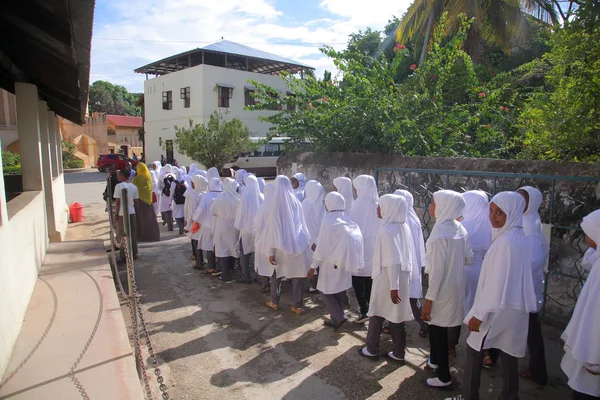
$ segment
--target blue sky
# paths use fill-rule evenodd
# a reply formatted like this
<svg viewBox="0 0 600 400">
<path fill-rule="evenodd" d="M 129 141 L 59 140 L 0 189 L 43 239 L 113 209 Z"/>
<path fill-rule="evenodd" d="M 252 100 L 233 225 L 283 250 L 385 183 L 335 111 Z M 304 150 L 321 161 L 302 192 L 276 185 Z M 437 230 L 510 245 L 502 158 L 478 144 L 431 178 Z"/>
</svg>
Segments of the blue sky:
<svg viewBox="0 0 600 400">
<path fill-rule="evenodd" d="M 349 34 L 367 28 L 382 29 L 393 14 L 400 17 L 413 0 L 374 0 L 368 1 L 346 0 L 106 0 L 96 0 L 92 46 L 92 62 L 91 81 L 105 80 L 126 86 L 130 91 L 142 92 L 144 75 L 132 73 L 135 68 L 159 59 L 217 41 L 220 37 L 306 63 L 315 67 L 317 75 L 321 75 L 325 69 L 335 71 L 332 62 L 317 51 L 322 44 L 330 44 L 337 48 L 344 48 Z"/>
</svg>

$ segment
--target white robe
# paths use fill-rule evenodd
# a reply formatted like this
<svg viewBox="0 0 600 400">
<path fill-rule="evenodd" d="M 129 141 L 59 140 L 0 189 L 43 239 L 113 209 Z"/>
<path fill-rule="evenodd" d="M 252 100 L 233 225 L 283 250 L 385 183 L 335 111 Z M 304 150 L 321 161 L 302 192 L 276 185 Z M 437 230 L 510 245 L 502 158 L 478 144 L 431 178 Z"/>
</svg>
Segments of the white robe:
<svg viewBox="0 0 600 400">
<path fill-rule="evenodd" d="M 198 249 L 205 251 L 214 251 L 213 228 L 214 230 L 214 215 L 209 211 L 215 198 L 221 194 L 221 192 L 208 192 L 202 196 L 197 216 L 197 222 L 199 222 L 201 226 L 199 231 L 200 233 L 200 238 L 198 244 Z"/>
<path fill-rule="evenodd" d="M 363 236 L 364 250 L 364 268 L 354 276 L 371 277 L 373 265 L 373 258 L 375 242 L 379 228 L 380 222 L 377 216 L 377 209 L 379 196 L 374 178 L 368 175 L 360 175 L 354 179 L 353 183 L 357 191 L 358 196 L 354 201 L 350 210 L 349 215 L 352 220 L 357 223 Z"/>
<path fill-rule="evenodd" d="M 162 214 L 162 212 L 167 212 L 172 210 L 172 201 L 176 185 L 175 181 L 171 182 L 169 196 L 166 196 L 162 191 L 165 186 L 164 179 L 169 175 L 167 175 L 159 182 L 160 198 L 160 203 L 159 210 Z M 173 177 L 175 179 L 174 174 Z"/>
<path fill-rule="evenodd" d="M 222 194 L 216 197 L 211 206 L 210 212 L 215 216 L 214 223 L 213 239 L 215 248 L 215 257 L 232 257 L 239 258 L 239 249 L 237 246 L 239 239 L 239 231 L 234 227 L 236 212 L 240 202 L 239 196 L 235 191 L 236 188 L 234 179 L 226 178 L 223 183 L 224 190 Z"/>
<path fill-rule="evenodd" d="M 272 204 L 272 197 L 274 190 L 274 186 L 270 184 L 265 186 L 264 191 L 265 198 L 263 202 L 259 207 L 254 220 L 254 240 L 255 248 L 266 248 L 265 242 L 266 240 L 266 231 L 265 226 L 268 215 L 269 208 Z M 265 252 L 255 251 L 254 260 L 255 271 L 259 275 L 265 277 L 271 277 L 275 271 L 274 266 L 269 263 L 269 255 Z"/>
</svg>

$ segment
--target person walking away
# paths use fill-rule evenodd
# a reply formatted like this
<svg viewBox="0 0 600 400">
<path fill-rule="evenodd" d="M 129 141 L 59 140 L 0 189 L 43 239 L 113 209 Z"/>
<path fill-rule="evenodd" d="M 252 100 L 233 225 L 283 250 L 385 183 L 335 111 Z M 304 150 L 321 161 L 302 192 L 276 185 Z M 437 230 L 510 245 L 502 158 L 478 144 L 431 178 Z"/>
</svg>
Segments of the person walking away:
<svg viewBox="0 0 600 400">
<path fill-rule="evenodd" d="M 422 283 L 422 267 L 426 264 L 425 244 L 423 236 L 421 223 L 414 209 L 414 197 L 409 191 L 403 190 L 396 190 L 394 194 L 401 196 L 405 199 L 407 208 L 407 224 L 411 232 L 414 246 L 415 258 L 415 262 L 411 276 L 410 299 L 411 310 L 415 319 L 420 324 L 419 336 L 426 337 L 429 332 L 429 326 L 421 317 L 421 306 L 420 301 L 423 296 Z"/>
<path fill-rule="evenodd" d="M 245 190 L 242 192 L 240 205 L 238 206 L 235 221 L 235 228 L 239 230 L 240 234 L 240 255 L 241 277 L 239 282 L 247 284 L 251 283 L 250 268 L 250 263 L 255 250 L 254 227 L 254 221 L 259 208 L 263 201 L 264 197 L 260 190 L 257 178 L 253 175 L 245 176 Z"/>
<path fill-rule="evenodd" d="M 522 196 L 514 192 L 501 192 L 492 198 L 490 205 L 490 219 L 492 226 L 492 243 L 484 258 L 473 306 L 464 320 L 470 332 L 467 342 L 467 360 L 463 383 L 461 385 L 463 395 L 452 399 L 478 400 L 484 354 L 483 350 L 492 348 L 498 350 L 503 372 L 503 382 L 500 399 L 505 400 L 518 399 L 519 384 L 518 367 L 518 359 L 526 354 L 529 313 L 536 311 L 537 306 L 531 271 L 531 249 L 522 227 L 522 218 L 525 202 Z"/>
<path fill-rule="evenodd" d="M 155 242 L 160 240 L 160 233 L 158 224 L 153 207 L 153 186 L 151 173 L 145 164 L 138 164 L 137 170 L 137 174 L 133 179 L 132 183 L 136 186 L 139 198 L 136 209 L 136 224 L 138 240 L 141 242 Z"/>
<path fill-rule="evenodd" d="M 201 236 L 199 220 L 200 206 L 203 196 L 205 195 L 208 188 L 208 182 L 204 176 L 199 174 L 192 177 L 192 190 L 194 194 L 192 197 L 191 206 L 192 212 L 188 229 L 192 247 L 192 252 L 195 262 L 194 269 L 199 270 L 204 270 L 204 259 L 202 250 L 199 247 L 199 241 Z"/>
<path fill-rule="evenodd" d="M 240 257 L 236 246 L 239 240 L 239 232 L 234 225 L 237 211 L 240 201 L 240 197 L 236 190 L 236 184 L 234 179 L 226 177 L 223 181 L 223 193 L 215 198 L 211 206 L 210 211 L 214 218 L 214 237 L 215 255 L 217 263 L 222 273 L 219 279 L 224 282 L 228 282 L 232 280 L 231 273 L 234 269 L 235 259 Z"/>
<path fill-rule="evenodd" d="M 110 194 L 111 198 L 112 196 L 115 192 L 115 188 L 118 183 L 119 183 L 118 170 L 116 166 L 112 165 L 109 168 L 109 183 L 106 185 L 105 190 L 103 193 L 103 198 L 105 202 L 108 199 L 109 195 L 109 185 L 110 183 Z M 113 201 L 112 197 L 111 199 L 111 203 Z"/>
<path fill-rule="evenodd" d="M 564 342 L 565 353 L 561 362 L 561 368 L 568 378 L 568 385 L 573 391 L 573 400 L 587 400 L 600 399 L 600 343 L 598 339 L 600 335 L 600 280 L 600 261 L 596 260 L 580 293 L 571 319 L 561 338 Z M 597 245 L 600 241 L 600 209 L 584 217 L 581 227 L 586 235 L 585 241 L 592 249 L 597 250 Z"/>
<path fill-rule="evenodd" d="M 175 169 L 176 178 L 175 182 L 175 189 L 174 189 L 172 209 L 173 215 L 178 227 L 178 234 L 183 235 L 184 231 L 185 213 L 184 215 L 185 199 L 185 193 L 187 192 L 188 188 L 187 182 L 186 182 L 180 169 Z"/>
<path fill-rule="evenodd" d="M 163 168 L 164 172 L 162 179 L 159 182 L 159 188 L 161 192 L 160 197 L 160 206 L 159 211 L 160 211 L 164 222 L 167 226 L 169 231 L 173 231 L 173 221 L 172 200 L 175 192 L 176 182 L 175 176 L 173 174 L 171 165 L 167 165 Z"/>
<path fill-rule="evenodd" d="M 215 258 L 214 247 L 214 233 L 215 219 L 210 210 L 214 200 L 222 193 L 223 189 L 220 178 L 211 178 L 208 182 L 208 191 L 202 198 L 197 212 L 195 220 L 199 225 L 200 237 L 198 247 L 206 256 L 207 260 L 205 273 L 215 276 L 221 275 L 216 271 L 217 267 Z M 195 232 L 193 227 L 192 232 Z"/>
<path fill-rule="evenodd" d="M 121 243 L 122 238 L 125 234 L 124 222 L 123 219 L 126 214 L 128 219 L 129 217 L 131 230 L 130 234 L 131 238 L 131 248 L 134 259 L 137 259 L 138 250 L 137 243 L 137 232 L 135 204 L 136 200 L 139 198 L 136 186 L 128 182 L 129 176 L 127 170 L 119 170 L 118 177 L 120 182 L 116 185 L 113 197 L 115 199 L 115 213 L 117 217 L 117 241 Z M 127 189 L 127 204 L 122 204 L 122 193 L 123 189 Z M 121 246 L 120 257 L 121 255 L 121 260 L 125 260 L 124 246 Z"/>
<path fill-rule="evenodd" d="M 376 183 L 373 177 L 369 175 L 360 175 L 353 180 L 353 185 L 357 193 L 357 197 L 352 204 L 349 215 L 351 220 L 358 224 L 363 236 L 364 250 L 364 268 L 359 272 L 354 274 L 352 279 L 353 287 L 359 306 L 360 315 L 355 323 L 362 324 L 368 320 L 369 301 L 371 294 L 372 281 L 371 277 L 374 249 L 376 238 L 378 234 L 380 224 L 377 214 L 377 210 L 379 197 Z"/>
<path fill-rule="evenodd" d="M 317 243 L 319 231 L 325 214 L 324 197 L 325 199 L 325 191 L 322 185 L 317 180 L 309 180 L 305 186 L 305 198 L 302 204 L 304 215 L 309 233 L 312 239 L 313 244 Z M 318 275 L 318 271 L 315 271 L 308 280 L 309 286 L 308 290 L 312 293 L 317 291 Z"/>
<path fill-rule="evenodd" d="M 521 377 L 532 380 L 542 386 L 546 386 L 548 379 L 544 344 L 539 316 L 539 312 L 543 304 L 544 296 L 544 271 L 549 255 L 549 246 L 544 233 L 539 213 L 539 209 L 543 201 L 543 195 L 537 188 L 526 186 L 516 190 L 525 199 L 525 210 L 523 216 L 523 229 L 531 250 L 531 269 L 538 310 L 529 314 L 529 325 L 527 342 L 529 351 L 529 369 L 519 372 Z"/>
<path fill-rule="evenodd" d="M 153 189 L 154 193 L 153 200 L 153 207 L 156 215 L 159 213 L 160 205 L 160 197 L 161 191 L 159 188 L 159 182 L 162 176 L 162 167 L 160 161 L 156 161 L 149 165 L 153 180 Z"/>
<path fill-rule="evenodd" d="M 240 194 L 242 194 L 245 185 L 244 180 L 244 178 L 247 173 L 248 172 L 244 169 L 239 169 L 235 171 L 234 178 L 236 182 L 236 191 Z"/>
<path fill-rule="evenodd" d="M 439 389 L 452 389 L 448 349 L 448 329 L 460 327 L 464 316 L 464 266 L 472 263 L 473 253 L 468 244 L 467 231 L 458 220 L 462 215 L 465 205 L 465 200 L 461 194 L 450 190 L 441 190 L 434 193 L 432 200 L 429 206 L 429 213 L 436 221 L 426 244 L 427 263 L 426 272 L 429 276 L 429 285 L 422 312 L 422 319 L 430 324 L 430 357 L 427 361 L 426 368 L 437 372 L 437 377 L 429 378 L 426 382 L 429 387 Z"/>
<path fill-rule="evenodd" d="M 292 186 L 294 193 L 300 202 L 304 201 L 305 195 L 304 188 L 305 190 L 306 179 L 305 175 L 302 173 L 297 173 L 292 176 L 291 181 Z"/>
<path fill-rule="evenodd" d="M 259 207 L 256 215 L 254 219 L 254 236 L 255 244 L 254 265 L 255 271 L 259 276 L 260 283 L 261 287 L 260 291 L 267 294 L 270 290 L 269 280 L 275 271 L 274 267 L 269 261 L 269 257 L 268 252 L 261 252 L 256 249 L 266 248 L 265 242 L 266 238 L 265 233 L 266 219 L 269 214 L 269 210 L 273 203 L 273 199 L 275 188 L 273 184 L 265 184 L 264 191 L 264 198 L 263 202 Z"/>
<path fill-rule="evenodd" d="M 138 158 L 135 152 L 134 152 L 132 156 L 132 159 L 136 161 L 138 161 Z"/>
<path fill-rule="evenodd" d="M 261 177 L 257 177 L 258 181 L 260 190 L 260 192 L 264 194 L 264 191 L 266 183 L 265 179 Z"/>
<path fill-rule="evenodd" d="M 266 305 L 275 310 L 279 310 L 279 305 L 281 289 L 281 278 L 285 277 L 291 281 L 293 290 L 293 302 L 289 309 L 297 315 L 303 314 L 304 292 L 304 286 L 311 263 L 312 252 L 310 248 L 311 239 L 305 221 L 301 204 L 295 195 L 290 181 L 286 176 L 280 175 L 275 180 L 275 190 L 272 203 L 268 210 L 268 214 L 265 219 L 265 233 L 264 242 L 260 248 L 256 246 L 256 251 L 268 256 L 270 264 L 276 268 L 271 279 L 271 299 Z"/>
<path fill-rule="evenodd" d="M 338 177 L 333 180 L 333 184 L 337 192 L 339 192 L 343 196 L 345 200 L 346 211 L 348 214 L 352 207 L 354 201 L 353 188 L 352 180 L 347 177 Z"/>
</svg>

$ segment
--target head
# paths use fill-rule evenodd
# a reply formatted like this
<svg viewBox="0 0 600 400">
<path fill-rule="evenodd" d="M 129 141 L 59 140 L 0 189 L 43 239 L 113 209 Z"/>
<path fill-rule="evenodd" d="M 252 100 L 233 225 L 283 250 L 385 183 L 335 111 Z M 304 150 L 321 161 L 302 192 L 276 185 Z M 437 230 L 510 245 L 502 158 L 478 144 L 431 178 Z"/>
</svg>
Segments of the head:
<svg viewBox="0 0 600 400">
<path fill-rule="evenodd" d="M 220 179 L 218 178 L 211 178 L 208 182 L 208 188 L 210 192 L 222 192 L 222 184 Z"/>
<path fill-rule="evenodd" d="M 492 198 L 490 205 L 490 221 L 494 229 L 499 229 L 506 230 L 515 227 L 522 227 L 523 214 L 523 210 L 525 206 L 525 201 L 522 195 L 515 192 L 500 192 Z"/>
<path fill-rule="evenodd" d="M 150 172 L 147 165 L 142 163 L 141 163 L 137 165 L 137 176 L 147 177 L 150 178 Z"/>
<path fill-rule="evenodd" d="M 233 194 L 236 193 L 236 181 L 232 178 L 223 178 L 223 191 L 229 194 Z"/>
<path fill-rule="evenodd" d="M 434 193 L 429 208 L 430 215 L 436 218 L 436 222 L 442 222 L 450 220 L 456 220 L 461 217 L 465 207 L 465 201 L 463 197 L 460 193 L 450 190 L 441 190 Z"/>
<path fill-rule="evenodd" d="M 292 185 L 290 179 L 286 176 L 282 175 L 278 175 L 280 176 L 277 176 L 274 182 L 274 184 L 276 191 L 281 191 L 285 190 L 290 191 L 292 190 Z"/>
<path fill-rule="evenodd" d="M 596 210 L 584 217 L 582 222 L 581 227 L 584 232 L 586 236 L 584 241 L 591 247 L 597 250 L 597 245 L 600 241 L 600 210 Z"/>
<path fill-rule="evenodd" d="M 199 175 L 194 175 L 191 180 L 194 192 L 199 193 L 205 192 L 207 190 L 208 182 L 203 176 Z"/>
<path fill-rule="evenodd" d="M 131 162 L 127 162 L 126 165 L 126 169 L 131 170 L 132 168 L 132 164 Z"/>
<path fill-rule="evenodd" d="M 220 176 L 222 177 L 220 178 L 232 178 L 234 177 L 234 173 L 232 169 L 228 168 L 222 168 Z"/>
<path fill-rule="evenodd" d="M 127 182 L 129 179 L 130 172 L 125 169 L 121 170 L 120 170 L 118 174 L 118 178 L 120 182 Z"/>
<path fill-rule="evenodd" d="M 325 191 L 322 185 L 318 181 L 314 180 L 311 180 L 306 183 L 305 188 L 306 200 L 313 202 L 317 202 L 322 201 L 325 195 Z M 293 182 L 292 185 L 293 187 Z"/>
<path fill-rule="evenodd" d="M 383 223 L 402 223 L 406 222 L 407 210 L 406 204 L 406 200 L 401 196 L 390 194 L 382 196 L 379 200 L 378 209 L 377 213 L 379 218 L 381 218 Z"/>
<path fill-rule="evenodd" d="M 155 165 L 154 163 L 150 165 L 151 170 L 154 171 L 157 169 L 156 163 Z"/>
<path fill-rule="evenodd" d="M 489 206 L 489 217 L 492 227 L 497 229 L 501 228 L 505 225 L 507 217 L 506 213 L 499 207 L 493 202 Z"/>
<path fill-rule="evenodd" d="M 367 196 L 373 196 L 376 200 L 378 197 L 378 192 L 375 180 L 372 176 L 368 175 L 360 175 L 353 179 L 353 187 L 355 191 L 355 194 L 358 198 L 364 195 Z"/>
<path fill-rule="evenodd" d="M 525 216 L 526 215 L 538 212 L 541 205 L 543 201 L 543 196 L 541 192 L 536 188 L 529 186 L 524 186 L 516 191 L 525 199 L 525 207 L 523 212 Z"/>
<path fill-rule="evenodd" d="M 336 192 L 330 192 L 325 198 L 324 203 L 325 201 L 325 207 L 327 212 L 344 211 L 345 209 L 345 199 L 340 193 Z"/>
<path fill-rule="evenodd" d="M 109 167 L 109 171 L 110 175 L 116 175 L 118 173 L 118 169 L 117 169 L 116 165 L 112 165 Z"/>
<path fill-rule="evenodd" d="M 299 186 L 299 181 L 294 177 L 293 177 L 290 179 L 291 183 L 293 189 L 297 189 Z"/>
<path fill-rule="evenodd" d="M 406 201 L 407 209 L 412 209 L 414 204 L 414 199 L 413 195 L 407 190 L 399 189 L 394 192 L 395 195 L 403 196 Z"/>
</svg>

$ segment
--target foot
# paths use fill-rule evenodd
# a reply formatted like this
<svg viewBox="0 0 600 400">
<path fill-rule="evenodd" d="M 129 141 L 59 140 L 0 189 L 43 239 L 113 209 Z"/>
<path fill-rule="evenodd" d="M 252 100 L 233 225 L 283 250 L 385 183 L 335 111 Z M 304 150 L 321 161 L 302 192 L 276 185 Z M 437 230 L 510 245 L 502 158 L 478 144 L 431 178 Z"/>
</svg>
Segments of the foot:
<svg viewBox="0 0 600 400">
<path fill-rule="evenodd" d="M 539 385 L 544 386 L 547 384 L 547 381 L 544 381 L 536 380 L 532 373 L 528 370 L 524 370 L 524 371 L 519 372 L 519 376 L 525 379 L 534 381 L 536 383 Z"/>
<path fill-rule="evenodd" d="M 483 363 L 483 367 L 488 369 L 493 367 L 494 365 L 494 363 L 491 357 L 492 356 L 485 356 L 484 359 Z"/>
<path fill-rule="evenodd" d="M 444 400 L 466 400 L 464 396 L 460 395 L 456 395 L 458 396 L 450 397 L 449 397 Z"/>
<path fill-rule="evenodd" d="M 296 314 L 296 315 L 300 315 L 304 313 L 304 312 L 303 308 L 298 307 L 290 306 L 290 310 Z"/>
<path fill-rule="evenodd" d="M 347 322 L 347 319 L 343 319 L 340 323 L 335 323 L 330 320 L 327 320 L 323 322 L 323 325 L 328 327 L 333 328 L 334 331 L 337 331 L 343 324 Z"/>
<path fill-rule="evenodd" d="M 279 310 L 279 305 L 276 304 L 271 301 L 267 301 L 269 302 L 266 302 L 266 306 L 276 311 Z"/>
<path fill-rule="evenodd" d="M 428 387 L 436 389 L 447 390 L 451 390 L 453 385 L 451 380 L 447 382 L 443 382 L 437 377 L 433 377 L 435 378 L 430 378 L 426 380 L 426 383 Z"/>
<path fill-rule="evenodd" d="M 208 274 L 213 274 L 215 271 L 215 269 L 212 269 L 210 268 L 204 271 L 206 272 L 203 273 Z"/>
<path fill-rule="evenodd" d="M 424 369 L 431 372 L 435 373 L 438 369 L 438 365 L 436 364 L 431 363 L 429 357 L 426 361 L 426 363 Z"/>
<path fill-rule="evenodd" d="M 314 293 L 318 291 L 316 288 L 310 287 L 308 290 L 309 293 Z"/>
<path fill-rule="evenodd" d="M 231 278 L 225 278 L 224 276 L 220 276 L 218 279 L 223 282 L 226 283 L 232 282 L 234 280 Z"/>
<path fill-rule="evenodd" d="M 222 275 L 222 271 L 214 271 L 212 274 L 212 276 L 218 276 Z"/>
<path fill-rule="evenodd" d="M 361 316 L 354 321 L 354 323 L 359 324 L 364 324 L 369 318 L 366 314 L 362 314 Z"/>
<path fill-rule="evenodd" d="M 192 254 L 190 257 L 190 260 L 195 261 L 196 259 L 195 255 Z"/>
<path fill-rule="evenodd" d="M 388 353 L 387 352 L 386 356 L 389 360 L 397 364 L 404 365 L 405 365 L 405 359 L 403 358 L 399 358 L 395 356 L 394 357 L 393 351 Z"/>
<path fill-rule="evenodd" d="M 369 352 L 366 346 L 364 347 L 362 347 L 358 348 L 358 353 L 363 357 L 373 360 L 377 360 L 379 359 L 379 355 L 377 354 L 373 354 Z"/>
<path fill-rule="evenodd" d="M 391 329 L 388 327 L 383 327 L 382 329 L 382 333 L 387 334 L 391 334 Z"/>
</svg>

